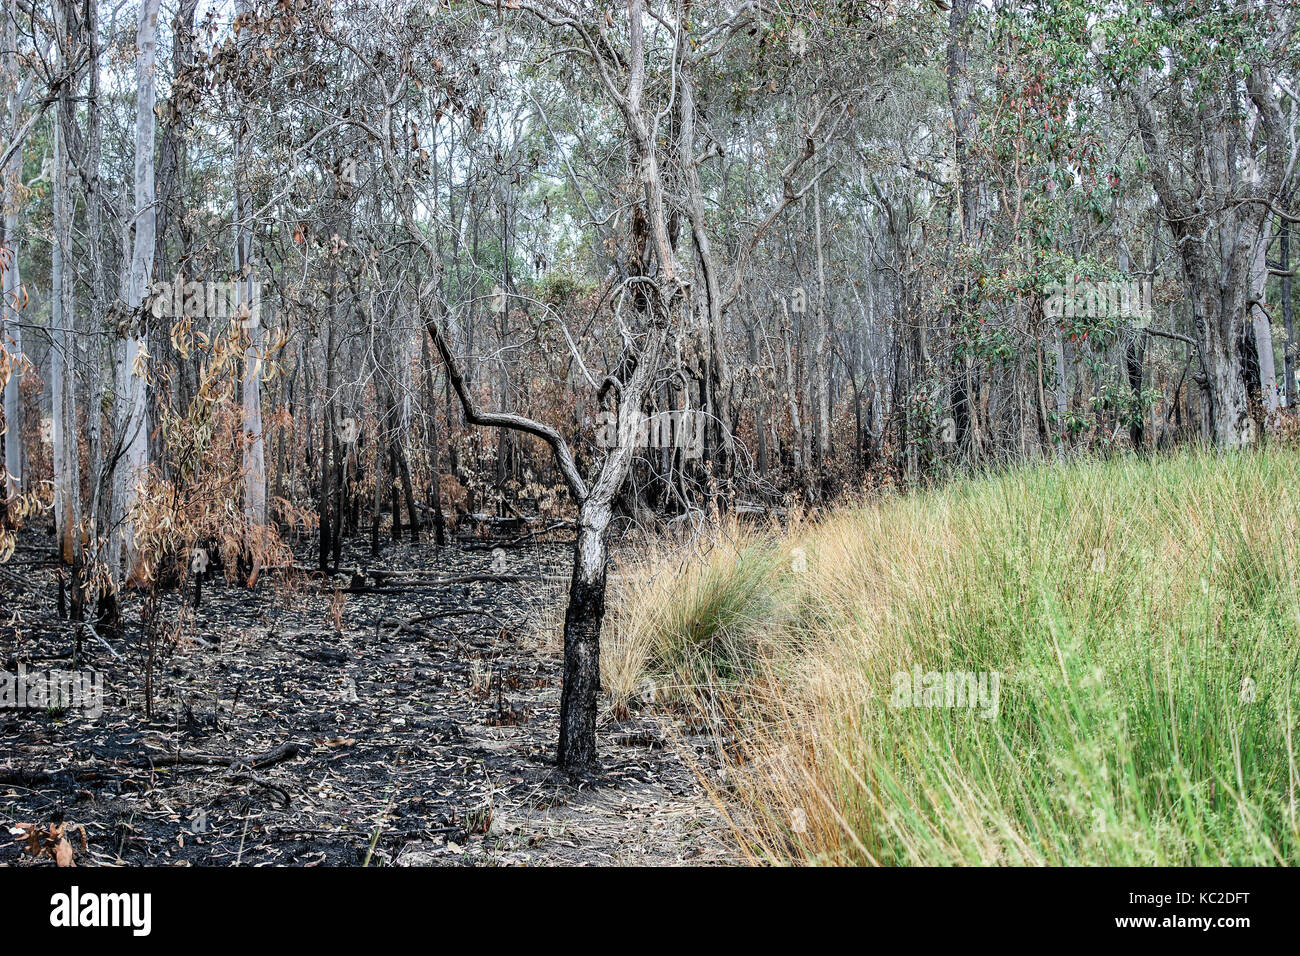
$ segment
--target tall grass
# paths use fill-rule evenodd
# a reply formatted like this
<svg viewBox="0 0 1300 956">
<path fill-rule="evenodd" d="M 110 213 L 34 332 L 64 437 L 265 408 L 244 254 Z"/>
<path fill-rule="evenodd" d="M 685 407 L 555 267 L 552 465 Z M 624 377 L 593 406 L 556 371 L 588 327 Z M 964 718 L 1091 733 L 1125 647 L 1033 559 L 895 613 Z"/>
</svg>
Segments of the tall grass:
<svg viewBox="0 0 1300 956">
<path fill-rule="evenodd" d="M 1202 454 L 1027 468 L 934 491 L 841 509 L 817 523 L 796 522 L 782 532 L 724 529 L 715 545 L 690 561 L 668 551 L 644 557 L 614 596 L 607 679 L 630 688 L 645 675 L 725 715 L 727 773 L 716 794 L 756 860 L 776 862 L 907 864 L 1285 864 L 1300 861 L 1297 673 L 1300 668 L 1300 460 L 1292 451 L 1220 456 Z M 891 693 L 899 673 L 994 672 L 1000 681 L 996 715 L 971 707 L 901 706 Z"/>
<path fill-rule="evenodd" d="M 769 548 L 745 539 L 731 524 L 700 553 L 683 553 L 663 543 L 640 550 L 641 559 L 619 578 L 603 644 L 601 662 L 603 682 L 616 708 L 645 693 L 648 684 L 658 700 L 686 700 L 696 707 L 708 707 L 721 694 L 734 694 L 753 677 L 770 653 L 780 645 L 780 616 L 783 611 L 778 595 L 771 589 L 777 557 Z"/>
</svg>

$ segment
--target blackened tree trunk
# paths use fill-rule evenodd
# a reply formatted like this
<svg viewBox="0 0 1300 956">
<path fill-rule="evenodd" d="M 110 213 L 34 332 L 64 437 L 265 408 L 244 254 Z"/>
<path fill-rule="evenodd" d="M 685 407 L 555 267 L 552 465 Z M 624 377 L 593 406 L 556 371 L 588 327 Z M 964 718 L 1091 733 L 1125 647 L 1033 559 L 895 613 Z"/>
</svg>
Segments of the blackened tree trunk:
<svg viewBox="0 0 1300 956">
<path fill-rule="evenodd" d="M 400 482 L 400 489 L 407 513 L 409 534 L 412 542 L 418 542 L 421 525 L 419 520 L 409 466 L 400 431 L 395 428 L 390 448 L 395 485 L 393 494 L 394 500 L 394 512 L 396 513 L 398 494 L 397 482 Z M 398 538 L 398 529 L 394 525 L 394 540 Z"/>
<path fill-rule="evenodd" d="M 335 397 L 337 386 L 335 365 L 336 355 L 336 329 L 338 325 L 339 295 L 337 280 L 337 264 L 332 260 L 329 267 L 328 282 L 331 298 L 330 308 L 325 312 L 326 331 L 325 342 L 325 393 L 321 417 L 321 451 L 319 463 L 321 477 L 318 503 L 319 549 L 319 567 L 322 572 L 328 572 L 334 534 L 333 523 L 338 515 L 333 510 L 334 493 L 333 488 L 338 423 L 335 411 Z"/>
<path fill-rule="evenodd" d="M 440 438 L 437 425 L 436 390 L 433 379 L 433 366 L 428 353 L 428 336 L 422 336 L 422 361 L 426 374 L 426 402 L 428 429 L 427 439 L 430 449 L 432 478 L 431 483 L 431 494 L 434 517 L 435 543 L 439 546 L 445 545 L 445 518 L 442 507 L 441 496 L 441 465 L 439 448 Z"/>
<path fill-rule="evenodd" d="M 588 768 L 596 764 L 596 708 L 600 685 L 599 650 L 605 608 L 607 573 L 607 547 L 605 538 L 609 515 L 609 507 L 599 508 L 589 502 L 580 510 L 579 527 L 564 627 L 564 667 L 565 679 L 561 697 L 560 736 L 557 757 L 561 767 Z"/>
</svg>

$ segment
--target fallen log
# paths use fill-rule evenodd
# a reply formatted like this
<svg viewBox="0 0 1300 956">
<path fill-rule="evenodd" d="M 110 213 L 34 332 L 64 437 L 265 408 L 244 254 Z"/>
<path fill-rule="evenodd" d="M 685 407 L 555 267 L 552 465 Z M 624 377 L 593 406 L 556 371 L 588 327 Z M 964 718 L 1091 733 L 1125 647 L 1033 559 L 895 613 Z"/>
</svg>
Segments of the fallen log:
<svg viewBox="0 0 1300 956">
<path fill-rule="evenodd" d="M 419 630 L 415 626 L 422 623 L 444 618 L 473 615 L 480 615 L 486 617 L 499 626 L 503 626 L 496 616 L 485 610 L 469 608 L 424 613 L 405 619 L 384 618 L 376 623 L 376 632 L 381 627 L 394 627 L 389 634 L 390 640 L 403 633 L 414 633 Z"/>
<path fill-rule="evenodd" d="M 33 771 L 17 769 L 0 769 L 0 786 L 17 786 L 26 788 L 37 789 L 45 787 L 52 787 L 63 790 L 70 790 L 76 785 L 76 778 L 72 771 L 61 771 L 52 773 L 45 771 Z"/>
<path fill-rule="evenodd" d="M 133 766 L 151 768 L 161 766 L 196 765 L 205 766 L 221 766 L 233 769 L 244 767 L 257 770 L 295 757 L 305 749 L 303 744 L 291 741 L 283 743 L 264 753 L 245 758 L 189 752 L 171 753 L 145 756 L 134 762 Z"/>
</svg>

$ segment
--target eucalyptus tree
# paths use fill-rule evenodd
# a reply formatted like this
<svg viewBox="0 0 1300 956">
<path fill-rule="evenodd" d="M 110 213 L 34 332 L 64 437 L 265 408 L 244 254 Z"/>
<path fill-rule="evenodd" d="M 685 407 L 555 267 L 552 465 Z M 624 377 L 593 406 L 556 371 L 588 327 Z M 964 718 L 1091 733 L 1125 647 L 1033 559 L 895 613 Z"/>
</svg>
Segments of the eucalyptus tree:
<svg viewBox="0 0 1300 956">
<path fill-rule="evenodd" d="M 115 444 L 122 452 L 115 472 L 110 517 L 111 535 L 107 564 L 114 578 L 132 579 L 138 558 L 134 538 L 134 508 L 140 485 L 147 479 L 149 423 L 146 400 L 146 299 L 150 290 L 154 265 L 157 210 L 155 205 L 156 55 L 159 0 L 144 0 L 139 6 L 136 35 L 136 82 L 137 86 L 133 191 L 133 211 L 129 263 L 123 296 L 126 313 L 114 354 L 113 376 L 115 396 L 114 419 Z"/>
<path fill-rule="evenodd" d="M 629 0 L 621 10 L 593 14 L 570 2 L 522 2 L 509 11 L 484 3 L 503 29 L 520 30 L 583 64 L 607 110 L 620 119 L 617 148 L 626 158 L 627 168 L 603 170 L 623 179 L 615 189 L 623 232 L 601 251 L 615 266 L 608 292 L 622 345 L 608 368 L 590 375 L 597 402 L 611 402 L 623 422 L 636 422 L 661 384 L 674 376 L 674 337 L 696 330 L 692 301 L 705 297 L 703 336 L 715 335 L 725 296 L 737 297 L 745 260 L 780 213 L 807 193 L 820 172 L 804 170 L 849 108 L 846 100 L 827 95 L 806 117 L 794 160 L 787 165 L 776 201 L 743 246 L 728 289 L 720 286 L 709 255 L 698 186 L 689 186 L 698 157 L 695 150 L 693 93 L 686 78 L 757 24 L 760 5 L 746 2 L 731 12 L 711 7 L 678 17 L 653 9 L 641 0 Z M 451 94 L 450 101 L 475 131 L 482 129 L 490 104 L 463 101 L 462 86 L 447 76 L 453 65 L 435 57 L 432 77 L 422 76 L 407 56 L 374 48 L 373 33 L 365 41 L 349 35 L 337 39 L 355 53 L 359 84 L 374 89 L 365 118 L 353 114 L 342 122 L 365 131 L 390 179 L 392 203 L 410 238 L 425 252 L 428 272 L 420 302 L 425 325 L 467 422 L 531 435 L 549 446 L 564 484 L 576 506 L 578 532 L 564 628 L 565 659 L 558 761 L 568 769 L 590 768 L 596 760 L 596 704 L 599 687 L 599 642 L 604 612 L 610 526 L 617 496 L 639 455 L 633 430 L 594 459 L 584 475 L 568 439 L 556 426 L 521 412 L 491 410 L 471 385 L 453 334 L 453 317 L 469 303 L 445 301 L 440 220 L 420 217 L 416 200 L 433 160 L 402 105 L 430 80 Z M 697 257 L 702 247 L 705 281 L 699 284 L 679 248 L 680 199 L 670 184 L 682 184 L 691 192 Z M 454 65 L 459 76 L 474 76 L 481 68 L 471 48 Z"/>
<path fill-rule="evenodd" d="M 1249 407 L 1246 377 L 1248 328 L 1254 325 L 1261 308 L 1265 227 L 1271 214 L 1294 218 L 1281 204 L 1282 192 L 1296 165 L 1297 143 L 1282 114 L 1280 80 L 1296 66 L 1293 42 L 1297 13 L 1292 5 L 1274 2 L 1226 4 L 1210 0 L 1187 2 L 1084 5 L 1082 15 L 1096 17 L 1095 61 L 1130 108 L 1140 138 L 1147 174 L 1175 243 L 1190 314 L 1191 333 L 1203 372 L 1202 386 L 1214 441 L 1225 448 L 1251 444 L 1259 438 Z"/>
<path fill-rule="evenodd" d="M 51 257 L 51 347 L 52 439 L 54 463 L 54 511 L 60 556 L 67 563 L 75 566 L 81 561 L 80 532 L 82 509 L 81 501 L 76 379 L 77 349 L 75 298 L 72 249 L 73 203 L 69 151 L 75 123 L 72 99 L 73 82 L 60 88 L 54 127 L 54 167 L 52 177 L 52 220 L 54 235 Z M 83 35 L 76 28 L 75 7 L 68 2 L 54 3 L 54 23 L 60 63 L 73 63 L 81 56 L 76 46 Z"/>
<path fill-rule="evenodd" d="M 23 186 L 22 179 L 22 148 L 10 150 L 10 157 L 2 169 L 3 185 L 0 189 L 0 199 L 3 203 L 4 242 L 3 279 L 0 324 L 0 349 L 5 350 L 3 396 L 4 430 L 1 440 L 4 444 L 4 496 L 13 497 L 23 489 L 23 465 L 22 406 L 20 386 L 23 356 L 22 330 L 19 320 L 23 298 L 18 241 Z M 18 3 L 10 0 L 5 5 L 2 29 L 4 106 L 8 137 L 16 137 L 21 130 L 24 112 L 28 109 L 36 79 L 35 72 L 20 73 L 18 65 Z"/>
</svg>

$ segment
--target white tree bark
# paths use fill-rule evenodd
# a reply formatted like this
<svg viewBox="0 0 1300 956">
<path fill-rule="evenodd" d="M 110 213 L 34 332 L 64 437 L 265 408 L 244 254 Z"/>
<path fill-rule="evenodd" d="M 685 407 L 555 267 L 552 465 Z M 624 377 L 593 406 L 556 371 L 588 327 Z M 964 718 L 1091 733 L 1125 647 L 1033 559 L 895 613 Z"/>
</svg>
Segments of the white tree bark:
<svg viewBox="0 0 1300 956">
<path fill-rule="evenodd" d="M 4 213 L 4 240 L 9 253 L 3 280 L 3 316 L 0 320 L 0 341 L 16 362 L 22 360 L 22 330 L 17 321 L 17 302 L 21 293 L 21 283 L 16 236 L 19 222 L 19 209 L 12 189 L 21 179 L 21 150 L 16 150 L 4 168 L 2 197 Z M 22 406 L 18 369 L 16 365 L 4 388 L 3 403 L 4 418 L 7 428 L 4 438 L 5 450 L 5 497 L 20 494 L 23 483 Z M 20 84 L 18 75 L 16 51 L 16 1 L 12 0 L 6 4 L 4 27 L 4 73 L 7 91 L 7 107 L 10 134 L 18 130 L 22 111 L 31 83 L 31 78 Z"/>
<path fill-rule="evenodd" d="M 252 205 L 246 184 L 239 181 L 244 173 L 242 166 L 246 158 L 247 124 L 241 115 L 235 134 L 236 204 L 236 265 L 238 280 L 238 301 L 236 314 L 244 317 L 247 338 L 242 386 L 242 428 L 244 435 L 242 469 L 245 479 L 244 511 L 247 519 L 254 524 L 263 525 L 267 519 L 265 453 L 260 391 L 261 347 L 262 338 L 260 304 L 260 289 L 255 289 L 252 261 Z M 247 0 L 240 0 L 237 6 L 242 14 L 250 7 Z"/>
<path fill-rule="evenodd" d="M 135 324 L 144 322 L 142 305 L 151 283 L 155 248 L 156 209 L 155 204 L 154 148 L 156 127 L 155 94 L 156 37 L 159 0 L 144 0 L 140 8 L 137 35 L 137 96 L 134 181 L 134 233 L 128 277 L 126 303 Z M 137 499 L 137 488 L 145 479 L 148 463 L 148 427 L 143 359 L 146 344 L 142 326 L 135 325 L 118 345 L 115 363 L 116 425 L 123 454 L 115 478 L 113 524 L 116 530 L 109 565 L 117 572 L 119 554 L 124 558 L 127 579 L 133 575 L 136 562 L 132 511 Z"/>
<path fill-rule="evenodd" d="M 1260 373 L 1261 399 L 1269 422 L 1276 416 L 1280 407 L 1277 384 L 1271 323 L 1264 307 L 1267 274 L 1266 263 L 1266 252 L 1268 245 L 1268 230 L 1267 225 L 1260 239 L 1251 268 L 1251 315 Z"/>
<path fill-rule="evenodd" d="M 6 243 L 11 255 L 4 274 L 3 289 L 3 319 L 0 319 L 0 337 L 7 339 L 4 344 L 14 361 L 12 372 L 4 387 L 3 403 L 4 417 L 7 429 L 4 436 L 5 450 L 5 497 L 20 494 L 23 484 L 22 406 L 20 387 L 20 364 L 23 358 L 22 330 L 19 324 L 16 303 L 22 293 L 16 240 L 14 238 L 18 225 L 17 211 L 10 212 L 12 201 L 6 188 L 3 198 L 6 211 L 4 219 Z M 10 181 L 11 170 L 5 170 L 6 181 Z"/>
<path fill-rule="evenodd" d="M 54 125 L 55 157 L 53 200 L 53 217 L 55 240 L 52 250 L 52 280 L 50 384 L 52 395 L 54 505 L 59 548 L 62 559 L 70 564 L 75 561 L 79 548 L 80 497 L 79 488 L 79 455 L 74 383 L 75 377 L 73 324 L 75 315 L 71 277 L 67 265 L 71 236 L 71 199 L 68 186 L 69 165 L 65 140 L 64 113 L 60 108 Z"/>
<path fill-rule="evenodd" d="M 252 318 L 246 320 L 247 339 L 242 387 L 242 401 L 244 442 L 242 465 L 245 481 L 244 511 L 247 518 L 256 525 L 264 525 L 267 519 L 266 493 L 265 452 L 260 391 L 261 346 L 262 338 L 259 296 L 253 289 L 254 280 L 251 276 L 238 282 L 240 303 L 236 315 L 250 314 Z M 246 234 L 245 238 L 251 249 L 251 236 Z"/>
<path fill-rule="evenodd" d="M 813 195 L 816 259 L 818 288 L 816 309 L 813 386 L 815 396 L 817 423 L 817 461 L 822 464 L 829 459 L 831 445 L 831 411 L 830 378 L 828 366 L 831 332 L 831 322 L 826 310 L 826 287 L 820 191 L 819 184 L 813 184 Z"/>
</svg>

